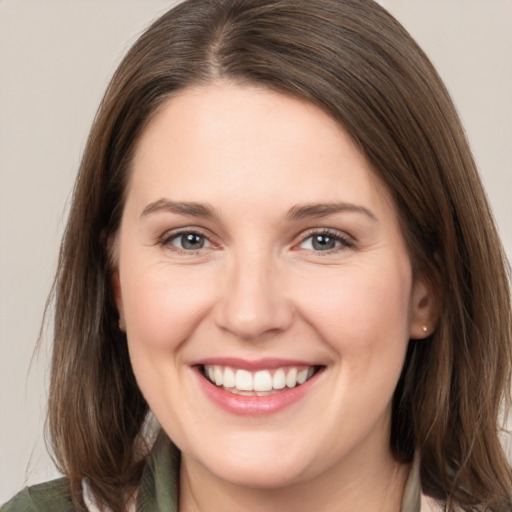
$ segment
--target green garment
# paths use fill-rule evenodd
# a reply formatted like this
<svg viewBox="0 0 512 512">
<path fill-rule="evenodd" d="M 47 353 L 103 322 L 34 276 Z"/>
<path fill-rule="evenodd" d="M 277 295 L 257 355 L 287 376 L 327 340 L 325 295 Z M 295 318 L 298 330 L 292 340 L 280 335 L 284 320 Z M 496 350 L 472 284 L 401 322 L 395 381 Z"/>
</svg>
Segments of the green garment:
<svg viewBox="0 0 512 512">
<path fill-rule="evenodd" d="M 179 461 L 179 452 L 165 436 L 161 436 L 157 442 L 144 471 L 137 499 L 136 512 L 177 512 L 177 500 Z M 65 478 L 52 481 L 24 489 L 11 500 L 0 508 L 0 512 L 71 512 L 76 511 L 69 498 Z M 416 457 L 410 473 L 404 494 L 401 512 L 420 512 L 420 494 L 419 465 Z"/>
</svg>

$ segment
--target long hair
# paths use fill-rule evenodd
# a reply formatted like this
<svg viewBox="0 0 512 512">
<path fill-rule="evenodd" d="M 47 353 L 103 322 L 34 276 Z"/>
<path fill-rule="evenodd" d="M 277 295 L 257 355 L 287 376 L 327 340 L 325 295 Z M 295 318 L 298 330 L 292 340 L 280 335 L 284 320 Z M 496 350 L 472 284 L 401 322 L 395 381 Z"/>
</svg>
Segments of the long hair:
<svg viewBox="0 0 512 512">
<path fill-rule="evenodd" d="M 62 471 L 68 476 L 73 497 L 79 502 L 80 482 L 85 477 L 98 500 L 116 512 L 124 510 L 126 497 L 138 484 L 144 462 L 143 426 L 149 410 L 132 373 L 125 336 L 117 327 L 117 313 L 110 283 L 111 264 L 108 243 L 119 228 L 130 164 L 137 142 L 156 110 L 178 90 L 222 79 L 261 86 L 315 103 L 345 128 L 392 195 L 415 273 L 429 281 L 438 302 L 439 320 L 434 332 L 427 340 L 411 340 L 403 371 L 393 400 L 391 448 L 397 460 L 408 461 L 416 449 L 421 453 L 421 478 L 424 492 L 444 503 L 446 509 L 511 511 L 512 476 L 499 440 L 499 414 L 508 402 L 511 361 L 511 317 L 508 267 L 468 144 L 452 101 L 435 69 L 404 28 L 389 13 L 370 0 L 186 0 L 162 16 L 140 37 L 117 69 L 97 113 L 79 171 L 54 283 L 55 319 L 48 425 L 53 451 Z"/>
</svg>

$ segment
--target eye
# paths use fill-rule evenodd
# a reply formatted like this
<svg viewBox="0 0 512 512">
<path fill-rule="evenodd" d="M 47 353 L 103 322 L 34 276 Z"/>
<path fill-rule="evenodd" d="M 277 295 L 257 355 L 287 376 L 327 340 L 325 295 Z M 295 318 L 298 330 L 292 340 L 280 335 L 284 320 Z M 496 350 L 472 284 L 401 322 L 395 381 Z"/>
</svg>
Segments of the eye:
<svg viewBox="0 0 512 512">
<path fill-rule="evenodd" d="M 310 234 L 299 243 L 299 248 L 319 252 L 330 252 L 349 247 L 353 247 L 354 243 L 338 233 L 333 233 L 329 231 L 323 231 L 321 232 L 315 232 Z"/>
<path fill-rule="evenodd" d="M 203 234 L 193 231 L 187 231 L 185 232 L 174 233 L 162 239 L 161 245 L 166 246 L 171 246 L 173 249 L 185 252 L 190 252 L 197 251 L 204 248 L 210 247 L 212 244 Z"/>
</svg>

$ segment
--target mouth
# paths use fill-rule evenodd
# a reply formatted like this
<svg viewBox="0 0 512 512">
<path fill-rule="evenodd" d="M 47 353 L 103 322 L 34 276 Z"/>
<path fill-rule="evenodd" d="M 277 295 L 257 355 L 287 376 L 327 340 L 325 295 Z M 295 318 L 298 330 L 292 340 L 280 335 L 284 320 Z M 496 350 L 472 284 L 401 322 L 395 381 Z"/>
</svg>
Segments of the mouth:
<svg viewBox="0 0 512 512">
<path fill-rule="evenodd" d="M 256 371 L 219 364 L 205 364 L 198 367 L 203 377 L 216 387 L 234 395 L 254 397 L 262 397 L 274 395 L 300 387 L 314 377 L 324 367 L 313 365 L 309 366 L 303 365 L 278 367 L 276 368 L 260 369 Z"/>
</svg>

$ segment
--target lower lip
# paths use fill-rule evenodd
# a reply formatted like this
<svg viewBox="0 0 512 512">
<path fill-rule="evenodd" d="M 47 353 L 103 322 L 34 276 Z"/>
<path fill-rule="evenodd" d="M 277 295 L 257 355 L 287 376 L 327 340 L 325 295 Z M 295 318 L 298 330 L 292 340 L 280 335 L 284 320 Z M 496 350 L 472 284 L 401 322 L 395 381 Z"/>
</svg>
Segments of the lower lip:
<svg viewBox="0 0 512 512">
<path fill-rule="evenodd" d="M 318 372 L 305 383 L 294 388 L 288 389 L 271 395 L 263 396 L 254 396 L 236 395 L 214 385 L 202 375 L 201 370 L 196 368 L 201 388 L 212 401 L 223 409 L 233 414 L 245 416 L 257 416 L 273 414 L 278 412 L 297 402 L 307 394 L 316 381 L 322 371 Z"/>
</svg>

